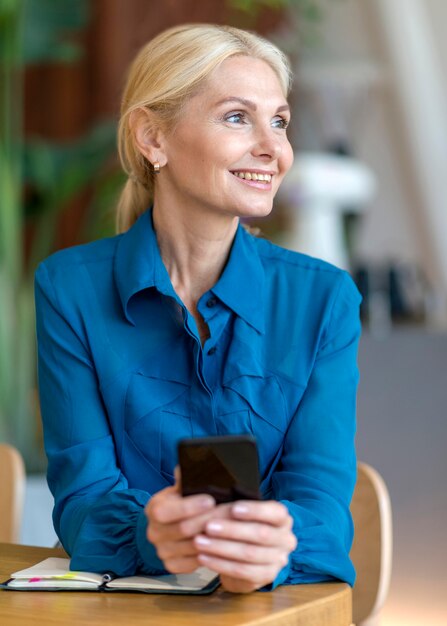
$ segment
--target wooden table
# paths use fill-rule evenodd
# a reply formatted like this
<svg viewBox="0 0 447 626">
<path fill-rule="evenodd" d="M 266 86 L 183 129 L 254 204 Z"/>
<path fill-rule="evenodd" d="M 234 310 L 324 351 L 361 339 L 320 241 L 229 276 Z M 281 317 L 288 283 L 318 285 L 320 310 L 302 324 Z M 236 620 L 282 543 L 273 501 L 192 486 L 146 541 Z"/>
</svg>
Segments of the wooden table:
<svg viewBox="0 0 447 626">
<path fill-rule="evenodd" d="M 244 596 L 227 593 L 220 588 L 209 596 L 176 596 L 127 593 L 113 594 L 90 592 L 17 592 L 0 590 L 0 625 L 5 626 L 47 626 L 51 625 L 78 626 L 82 624 L 105 626 L 137 626 L 141 624 L 156 626 L 236 626 L 240 625 L 261 626 L 271 625 L 282 626 L 349 626 L 351 622 L 351 591 L 348 585 L 340 583 L 319 584 L 278 587 L 274 592 L 257 592 Z M 50 556 L 66 556 L 61 549 L 40 548 L 9 544 L 0 544 L 0 582 L 7 580 L 12 572 L 32 565 Z"/>
</svg>

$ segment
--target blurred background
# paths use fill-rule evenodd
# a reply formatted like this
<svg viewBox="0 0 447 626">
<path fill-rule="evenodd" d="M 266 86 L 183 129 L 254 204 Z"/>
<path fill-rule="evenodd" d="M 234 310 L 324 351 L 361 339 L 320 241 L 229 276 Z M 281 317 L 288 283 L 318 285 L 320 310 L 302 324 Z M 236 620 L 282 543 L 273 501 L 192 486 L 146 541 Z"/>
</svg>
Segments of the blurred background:
<svg viewBox="0 0 447 626">
<path fill-rule="evenodd" d="M 278 195 L 273 215 L 253 225 L 274 242 L 326 259 L 350 271 L 363 296 L 357 443 L 359 458 L 373 465 L 383 476 L 390 491 L 394 520 L 394 561 L 390 593 L 381 617 L 382 626 L 447 624 L 446 588 L 447 528 L 447 407 L 447 41 L 444 35 L 447 6 L 442 0 L 107 0 L 0 0 L 0 440 L 16 445 L 25 458 L 28 476 L 22 543 L 51 546 L 56 540 L 51 525 L 51 499 L 43 476 L 45 468 L 36 383 L 33 294 L 33 274 L 38 261 L 60 248 L 114 234 L 114 205 L 123 180 L 116 157 L 115 136 L 121 90 L 129 62 L 144 43 L 166 27 L 183 22 L 218 22 L 252 29 L 274 40 L 291 57 L 295 78 L 290 135 L 295 151 L 295 164 Z"/>
</svg>

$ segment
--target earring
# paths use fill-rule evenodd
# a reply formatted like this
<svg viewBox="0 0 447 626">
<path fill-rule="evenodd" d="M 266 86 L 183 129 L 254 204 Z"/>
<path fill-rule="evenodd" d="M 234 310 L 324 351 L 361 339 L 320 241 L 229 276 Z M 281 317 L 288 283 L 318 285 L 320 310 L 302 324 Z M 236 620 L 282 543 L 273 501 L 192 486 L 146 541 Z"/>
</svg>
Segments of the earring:
<svg viewBox="0 0 447 626">
<path fill-rule="evenodd" d="M 157 161 L 156 160 L 153 164 L 153 168 L 154 174 L 158 174 L 160 171 L 160 163 Z"/>
</svg>

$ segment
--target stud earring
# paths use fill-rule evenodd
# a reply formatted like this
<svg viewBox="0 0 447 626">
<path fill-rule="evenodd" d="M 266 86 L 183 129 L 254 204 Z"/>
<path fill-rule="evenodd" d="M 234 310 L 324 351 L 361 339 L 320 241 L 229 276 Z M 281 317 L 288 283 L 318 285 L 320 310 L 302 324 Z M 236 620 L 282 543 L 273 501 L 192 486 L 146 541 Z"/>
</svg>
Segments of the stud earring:
<svg viewBox="0 0 447 626">
<path fill-rule="evenodd" d="M 160 171 L 160 163 L 157 161 L 156 160 L 153 164 L 153 168 L 154 174 L 158 174 Z"/>
</svg>

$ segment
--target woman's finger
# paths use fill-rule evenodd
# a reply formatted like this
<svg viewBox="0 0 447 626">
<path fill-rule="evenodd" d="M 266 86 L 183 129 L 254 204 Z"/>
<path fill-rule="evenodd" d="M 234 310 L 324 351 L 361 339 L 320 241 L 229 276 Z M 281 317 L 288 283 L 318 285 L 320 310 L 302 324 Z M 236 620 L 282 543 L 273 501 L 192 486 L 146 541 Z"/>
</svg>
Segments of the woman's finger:
<svg viewBox="0 0 447 626">
<path fill-rule="evenodd" d="M 234 518 L 244 520 L 257 521 L 270 524 L 274 526 L 287 526 L 291 529 L 293 521 L 286 506 L 279 502 L 270 500 L 271 501 L 236 501 L 231 507 L 231 516 Z"/>
<path fill-rule="evenodd" d="M 247 581 L 220 574 L 220 581 L 223 588 L 227 591 L 234 593 L 249 593 L 257 589 L 260 585 L 255 584 L 250 581 Z"/>
<path fill-rule="evenodd" d="M 154 520 L 150 518 L 147 533 L 148 539 L 157 546 L 160 542 L 177 541 L 191 538 L 200 533 L 204 533 L 207 522 L 211 520 L 214 513 L 214 509 L 211 510 L 193 517 L 185 518 L 180 521 L 169 524 L 158 523 Z"/>
<path fill-rule="evenodd" d="M 181 493 L 181 473 L 180 466 L 178 465 L 176 465 L 174 469 L 174 472 L 175 486 L 178 490 L 179 493 Z"/>
<path fill-rule="evenodd" d="M 233 561 L 213 556 L 208 554 L 200 553 L 197 558 L 199 563 L 220 574 L 251 582 L 257 588 L 273 581 L 282 567 L 278 564 L 261 565 L 259 564 L 243 563 L 239 561 Z"/>
<path fill-rule="evenodd" d="M 167 570 L 172 573 L 176 574 L 185 573 L 189 573 L 195 571 L 201 564 L 196 557 L 176 557 L 171 559 L 164 561 L 164 565 Z"/>
<path fill-rule="evenodd" d="M 295 535 L 286 527 L 278 527 L 263 523 L 257 522 L 243 522 L 234 520 L 216 519 L 211 519 L 205 526 L 206 535 L 212 538 L 221 538 L 251 544 L 255 544 L 264 546 L 279 547 L 289 552 L 293 551 L 297 546 L 297 541 Z"/>
<path fill-rule="evenodd" d="M 211 510 L 215 505 L 215 501 L 210 495 L 198 495 L 182 497 L 174 493 L 161 497 L 154 496 L 149 502 L 146 508 L 146 511 L 150 521 L 154 521 L 160 524 L 170 524 L 199 515 Z"/>
<path fill-rule="evenodd" d="M 204 532 L 205 526 L 208 521 L 212 519 L 230 519 L 230 509 L 229 505 L 220 505 L 212 507 L 210 510 L 195 516 L 186 518 L 171 524 L 157 524 L 157 528 L 162 532 L 167 539 L 175 540 L 175 539 L 192 537 L 200 533 Z"/>
<path fill-rule="evenodd" d="M 157 547 L 157 554 L 160 559 L 165 562 L 167 560 L 179 557 L 184 557 L 197 556 L 198 552 L 193 540 L 189 539 L 181 541 L 165 541 Z"/>
<path fill-rule="evenodd" d="M 193 544 L 201 554 L 205 553 L 213 557 L 220 557 L 227 560 L 236 561 L 253 564 L 265 564 L 263 565 L 275 564 L 282 567 L 286 565 L 288 561 L 288 550 L 276 546 L 272 547 L 268 547 L 251 543 L 244 543 L 222 539 L 211 538 L 205 535 L 199 535 L 194 538 Z"/>
</svg>

